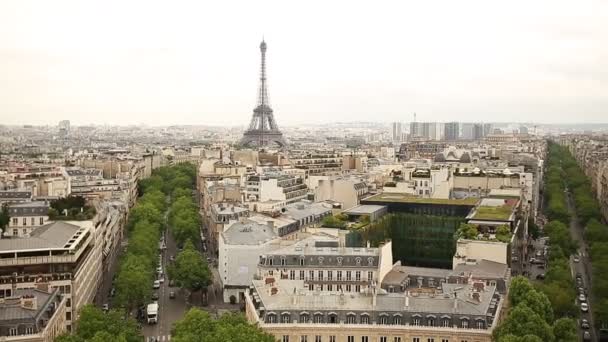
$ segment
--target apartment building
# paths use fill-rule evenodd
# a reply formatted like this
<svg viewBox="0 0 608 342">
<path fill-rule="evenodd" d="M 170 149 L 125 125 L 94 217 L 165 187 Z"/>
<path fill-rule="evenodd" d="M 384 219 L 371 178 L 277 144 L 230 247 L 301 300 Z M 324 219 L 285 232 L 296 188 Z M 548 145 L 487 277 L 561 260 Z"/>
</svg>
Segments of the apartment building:
<svg viewBox="0 0 608 342">
<path fill-rule="evenodd" d="M 97 169 L 68 168 L 64 170 L 64 177 L 68 180 L 69 188 L 69 192 L 71 195 L 80 196 L 90 199 L 97 198 L 111 198 L 115 192 L 120 192 L 122 189 L 121 182 L 117 179 L 105 179 L 103 176 L 103 170 Z"/>
<path fill-rule="evenodd" d="M 48 223 L 49 219 L 48 214 L 49 206 L 47 202 L 39 201 L 34 201 L 30 202 L 11 204 L 8 207 L 10 218 L 9 224 L 4 235 L 9 235 L 15 237 L 21 237 L 28 236 L 32 230 Z"/>
<path fill-rule="evenodd" d="M 62 334 L 66 329 L 65 322 L 67 298 L 61 294 L 58 288 L 53 289 L 49 288 L 48 283 L 36 283 L 34 288 L 22 289 L 16 289 L 10 296 L 0 299 L 0 340 L 8 342 L 53 342 L 58 335 Z"/>
<path fill-rule="evenodd" d="M 496 326 L 502 304 L 502 300 L 495 287 L 479 282 L 464 284 L 442 283 L 439 287 L 414 289 L 403 293 L 389 293 L 376 287 L 357 293 L 345 293 L 341 291 L 324 292 L 305 289 L 305 281 L 301 280 L 282 279 L 276 276 L 267 276 L 261 279 L 253 280 L 252 285 L 245 295 L 247 319 L 267 332 L 273 334 L 281 342 L 323 341 L 334 342 L 397 342 L 444 341 L 491 342 L 492 329 Z"/>
<path fill-rule="evenodd" d="M 66 299 L 65 323 L 67 330 L 71 329 L 71 323 L 77 319 L 77 314 L 82 306 L 93 301 L 102 273 L 102 236 L 97 228 L 93 225 L 92 221 L 59 221 L 46 224 L 33 230 L 29 237 L 19 238 L 6 238 L 0 239 L 0 299 L 13 296 L 16 290 L 34 288 L 36 283 L 45 282 L 49 284 L 50 288 L 57 288 Z"/>
<path fill-rule="evenodd" d="M 31 201 L 32 197 L 32 191 L 22 191 L 6 190 L 2 190 L 0 193 L 0 206 L 9 203 L 18 203 L 27 202 Z"/>
<path fill-rule="evenodd" d="M 335 151 L 290 151 L 289 159 L 293 167 L 305 170 L 306 177 L 313 175 L 332 175 L 341 174 L 343 162 L 343 156 Z"/>
<path fill-rule="evenodd" d="M 258 267 L 259 276 L 263 278 L 269 276 L 284 279 L 303 281 L 303 285 L 307 290 L 325 292 L 340 291 L 356 293 L 367 290 L 372 286 L 380 282 L 385 274 L 389 272 L 392 266 L 392 244 L 388 242 L 379 248 L 357 248 L 340 246 L 339 241 L 335 239 L 313 236 L 297 242 L 292 245 L 271 251 L 260 256 Z"/>
<path fill-rule="evenodd" d="M 349 209 L 359 204 L 361 199 L 365 197 L 369 194 L 369 188 L 367 184 L 359 178 L 354 177 L 348 178 L 336 178 L 332 177 L 328 179 L 319 179 L 318 184 L 314 191 L 314 197 L 316 202 L 327 201 L 329 200 L 341 203 L 343 209 Z"/>
<path fill-rule="evenodd" d="M 251 202 L 281 201 L 287 204 L 296 202 L 306 198 L 308 192 L 308 188 L 301 177 L 295 175 L 276 172 L 269 172 L 259 175 L 252 175 L 247 177 L 246 186 L 246 199 Z"/>
</svg>

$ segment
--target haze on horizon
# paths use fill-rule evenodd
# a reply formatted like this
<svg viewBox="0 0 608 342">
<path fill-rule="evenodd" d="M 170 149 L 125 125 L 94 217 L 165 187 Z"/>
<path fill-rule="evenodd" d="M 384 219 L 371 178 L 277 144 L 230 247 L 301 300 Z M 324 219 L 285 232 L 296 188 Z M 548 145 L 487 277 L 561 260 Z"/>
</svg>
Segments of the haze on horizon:
<svg viewBox="0 0 608 342">
<path fill-rule="evenodd" d="M 303 3 L 280 1 L 77 1 L 59 0 L 49 1 L 9 0 L 0 2 L 0 124 L 54 124 L 66 118 L 76 124 L 134 124 L 165 125 L 174 124 L 247 125 L 255 104 L 259 67 L 259 44 L 264 34 L 268 47 L 267 55 L 270 98 L 279 125 L 343 121 L 410 121 L 415 111 L 419 121 L 511 121 L 554 123 L 608 122 L 608 2 L 599 0 L 567 1 L 367 1 L 311 1 Z"/>
</svg>

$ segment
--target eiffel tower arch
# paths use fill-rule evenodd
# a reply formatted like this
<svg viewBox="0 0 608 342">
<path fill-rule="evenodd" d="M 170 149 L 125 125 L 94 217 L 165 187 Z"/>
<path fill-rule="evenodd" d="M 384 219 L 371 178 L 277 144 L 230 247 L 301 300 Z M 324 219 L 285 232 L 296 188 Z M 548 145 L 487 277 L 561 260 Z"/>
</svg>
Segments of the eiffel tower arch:
<svg viewBox="0 0 608 342">
<path fill-rule="evenodd" d="M 266 74 L 266 63 L 265 58 L 267 46 L 263 40 L 260 45 L 261 57 L 260 86 L 259 86 L 257 104 L 253 111 L 253 115 L 248 128 L 245 132 L 241 140 L 241 145 L 250 146 L 262 147 L 275 144 L 281 147 L 285 146 L 286 142 L 274 118 L 274 115 L 269 103 Z"/>
</svg>

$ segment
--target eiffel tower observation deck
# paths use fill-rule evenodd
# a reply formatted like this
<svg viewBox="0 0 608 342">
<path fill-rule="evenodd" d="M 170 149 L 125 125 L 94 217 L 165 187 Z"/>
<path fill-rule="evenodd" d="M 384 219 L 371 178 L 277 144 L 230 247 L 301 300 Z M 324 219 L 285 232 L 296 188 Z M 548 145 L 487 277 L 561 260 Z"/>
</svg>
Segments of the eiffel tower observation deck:
<svg viewBox="0 0 608 342">
<path fill-rule="evenodd" d="M 245 146 L 256 147 L 260 147 L 269 146 L 275 144 L 281 147 L 285 147 L 286 143 L 281 132 L 278 127 L 273 115 L 273 111 L 270 106 L 268 94 L 266 72 L 266 55 L 267 45 L 263 40 L 260 45 L 261 58 L 260 85 L 259 86 L 257 104 L 253 112 L 253 116 L 251 120 L 248 128 L 245 132 L 241 140 L 241 144 Z"/>
</svg>

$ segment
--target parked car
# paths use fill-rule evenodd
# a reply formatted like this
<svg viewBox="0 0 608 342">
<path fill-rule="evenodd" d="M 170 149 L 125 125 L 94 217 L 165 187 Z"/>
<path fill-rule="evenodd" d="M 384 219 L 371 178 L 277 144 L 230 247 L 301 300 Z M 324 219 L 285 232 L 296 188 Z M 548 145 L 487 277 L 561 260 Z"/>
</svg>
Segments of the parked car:
<svg viewBox="0 0 608 342">
<path fill-rule="evenodd" d="M 175 258 L 172 254 L 170 257 L 170 261 L 173 261 L 171 262 L 175 261 Z"/>
<path fill-rule="evenodd" d="M 169 286 L 172 287 L 176 286 L 175 285 L 175 282 L 172 278 L 169 282 Z"/>
<path fill-rule="evenodd" d="M 581 293 L 582 294 L 579 294 L 578 298 L 581 303 L 586 301 L 586 297 L 585 295 Z"/>
<path fill-rule="evenodd" d="M 159 300 L 159 294 L 156 292 L 155 291 L 152 295 L 152 300 Z"/>
<path fill-rule="evenodd" d="M 573 257 L 573 261 L 576 263 L 578 263 L 580 260 L 579 256 L 574 255 L 576 256 Z"/>
<path fill-rule="evenodd" d="M 153 284 L 153 289 L 159 289 L 160 287 L 160 282 L 159 280 L 155 280 Z"/>
<path fill-rule="evenodd" d="M 543 257 L 542 256 L 542 250 L 541 252 L 540 250 L 536 252 L 535 255 L 537 258 Z"/>
<path fill-rule="evenodd" d="M 590 325 L 587 319 L 582 319 L 580 325 L 582 329 L 589 329 L 590 327 Z"/>
<path fill-rule="evenodd" d="M 161 276 L 158 280 L 161 284 L 164 283 L 165 279 L 166 278 L 162 277 L 162 273 Z"/>
<path fill-rule="evenodd" d="M 583 334 L 583 341 L 591 341 L 591 336 L 589 331 L 584 331 Z"/>
<path fill-rule="evenodd" d="M 512 256 L 512 262 L 518 262 L 519 260 L 520 259 L 516 256 Z"/>
<path fill-rule="evenodd" d="M 581 311 L 586 313 L 586 311 L 587 313 L 589 308 L 587 303 L 584 302 L 580 304 Z"/>
<path fill-rule="evenodd" d="M 170 299 L 174 299 L 176 296 L 175 292 L 174 291 L 170 291 L 169 296 Z"/>
</svg>

